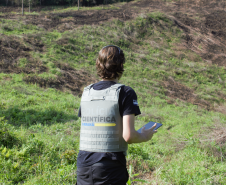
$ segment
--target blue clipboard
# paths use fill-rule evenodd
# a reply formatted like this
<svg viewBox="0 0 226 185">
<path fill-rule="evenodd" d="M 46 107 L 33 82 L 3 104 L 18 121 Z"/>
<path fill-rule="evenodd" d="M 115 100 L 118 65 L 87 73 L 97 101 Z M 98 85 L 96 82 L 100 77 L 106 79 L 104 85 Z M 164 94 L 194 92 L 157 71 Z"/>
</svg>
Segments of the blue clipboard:
<svg viewBox="0 0 226 185">
<path fill-rule="evenodd" d="M 152 122 L 152 121 L 148 123 L 145 125 L 145 130 L 150 128 L 157 122 Z M 155 129 L 156 130 L 163 125 L 161 123 L 157 123 L 157 125 Z M 140 133 L 141 133 L 141 131 L 143 127 L 142 127 L 138 130 L 136 131 Z"/>
</svg>

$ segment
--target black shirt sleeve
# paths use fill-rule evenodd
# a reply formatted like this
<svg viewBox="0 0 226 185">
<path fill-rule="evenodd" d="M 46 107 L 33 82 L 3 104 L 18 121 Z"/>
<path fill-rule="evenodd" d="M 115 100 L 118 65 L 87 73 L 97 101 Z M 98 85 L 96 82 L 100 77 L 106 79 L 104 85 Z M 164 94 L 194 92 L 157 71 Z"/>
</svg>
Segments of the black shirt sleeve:
<svg viewBox="0 0 226 185">
<path fill-rule="evenodd" d="M 137 96 L 135 92 L 132 88 L 127 86 L 123 86 L 121 89 L 119 99 L 119 106 L 120 114 L 122 117 L 126 115 L 135 114 L 135 116 L 141 114 L 139 107 L 138 101 L 137 100 Z"/>
<path fill-rule="evenodd" d="M 80 105 L 78 113 L 78 117 L 81 117 L 81 107 Z"/>
</svg>

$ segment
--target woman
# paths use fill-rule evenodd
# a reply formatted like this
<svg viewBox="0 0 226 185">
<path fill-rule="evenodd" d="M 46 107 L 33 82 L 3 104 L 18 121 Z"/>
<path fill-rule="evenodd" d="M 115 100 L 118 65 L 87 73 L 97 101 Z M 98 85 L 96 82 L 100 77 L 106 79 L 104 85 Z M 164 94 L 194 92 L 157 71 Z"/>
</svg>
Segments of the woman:
<svg viewBox="0 0 226 185">
<path fill-rule="evenodd" d="M 128 180 L 128 173 L 126 167 L 126 159 L 127 145 L 133 143 L 138 143 L 145 142 L 151 139 L 153 135 L 158 131 L 154 131 L 155 125 L 150 129 L 145 130 L 145 128 L 142 129 L 142 133 L 139 133 L 135 130 L 134 125 L 135 116 L 141 114 L 137 100 L 137 96 L 134 90 L 130 87 L 118 83 L 123 74 L 125 59 L 123 51 L 118 47 L 113 45 L 109 45 L 100 50 L 96 63 L 97 74 L 102 80 L 99 82 L 88 86 L 84 90 L 78 115 L 81 119 L 80 144 L 80 148 L 77 160 L 77 185 L 125 185 Z"/>
</svg>

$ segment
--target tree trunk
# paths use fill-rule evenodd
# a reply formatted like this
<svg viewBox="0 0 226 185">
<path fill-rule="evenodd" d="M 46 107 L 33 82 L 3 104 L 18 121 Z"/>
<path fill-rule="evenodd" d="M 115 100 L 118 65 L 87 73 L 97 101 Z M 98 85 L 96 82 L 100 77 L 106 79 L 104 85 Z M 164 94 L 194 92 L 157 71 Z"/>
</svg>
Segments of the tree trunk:
<svg viewBox="0 0 226 185">
<path fill-rule="evenodd" d="M 41 5 L 41 0 L 40 1 L 40 7 Z"/>
<path fill-rule="evenodd" d="M 8 0 L 6 0 L 6 6 L 8 6 Z"/>
<path fill-rule="evenodd" d="M 78 0 L 78 9 L 79 11 L 80 0 Z"/>
<path fill-rule="evenodd" d="M 30 12 L 30 8 L 31 2 L 30 1 L 32 0 L 29 0 L 29 14 Z"/>
<path fill-rule="evenodd" d="M 22 1 L 22 15 L 24 15 L 24 7 L 23 0 Z"/>
</svg>

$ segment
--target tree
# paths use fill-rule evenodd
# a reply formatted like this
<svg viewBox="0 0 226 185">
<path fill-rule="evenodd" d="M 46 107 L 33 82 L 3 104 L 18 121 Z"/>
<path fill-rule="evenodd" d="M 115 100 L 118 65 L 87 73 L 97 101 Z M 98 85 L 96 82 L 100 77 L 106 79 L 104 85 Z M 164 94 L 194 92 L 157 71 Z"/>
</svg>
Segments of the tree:
<svg viewBox="0 0 226 185">
<path fill-rule="evenodd" d="M 24 5 L 23 0 L 22 1 L 22 15 L 24 15 Z"/>
<path fill-rule="evenodd" d="M 80 0 L 78 0 L 78 11 L 79 9 Z"/>
<path fill-rule="evenodd" d="M 32 0 L 29 0 L 29 13 L 30 13 L 31 1 Z"/>
</svg>

